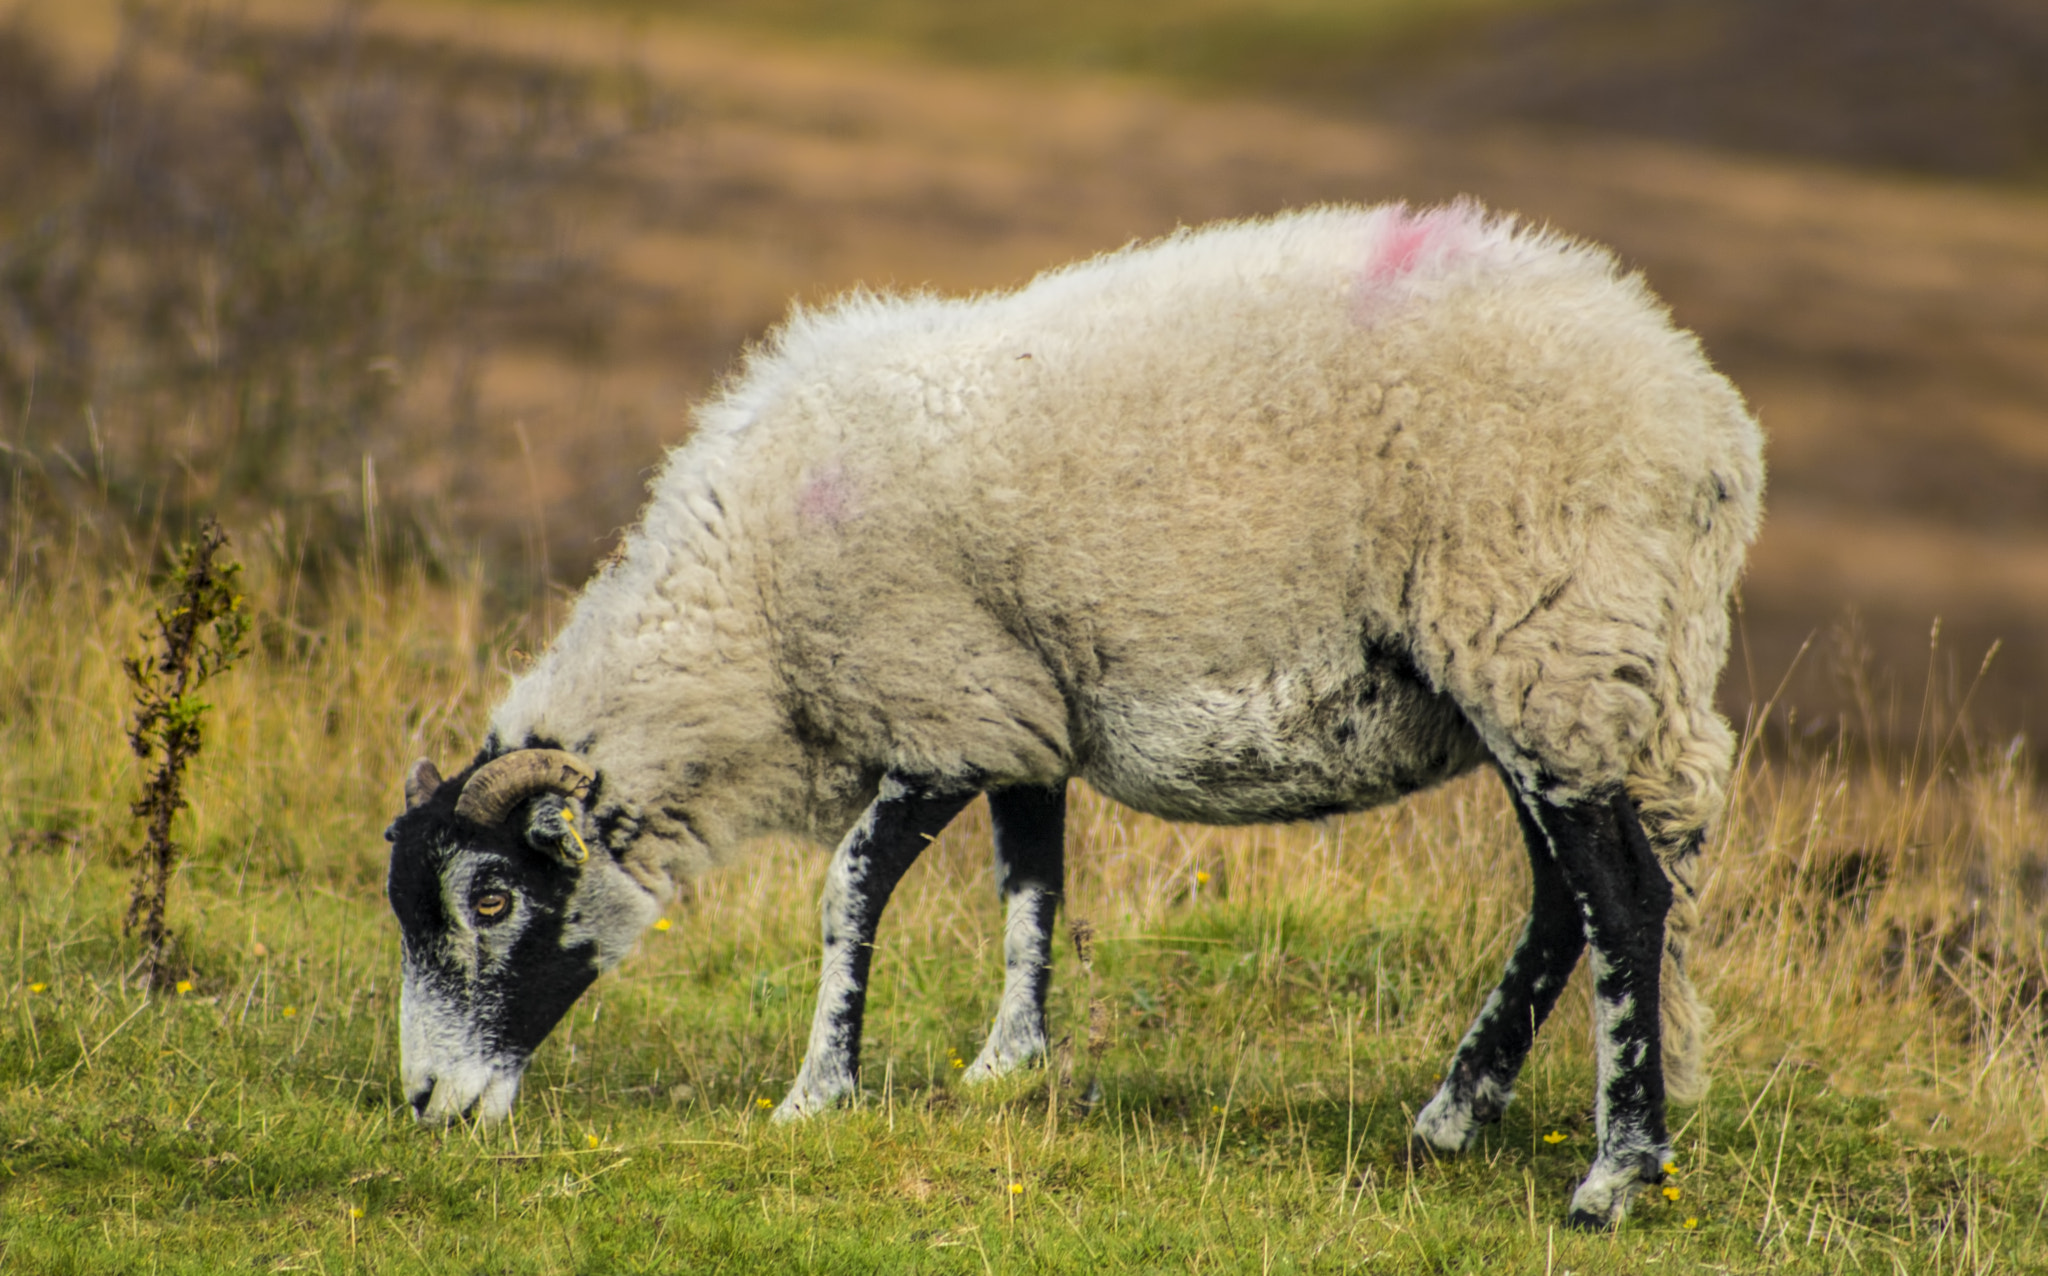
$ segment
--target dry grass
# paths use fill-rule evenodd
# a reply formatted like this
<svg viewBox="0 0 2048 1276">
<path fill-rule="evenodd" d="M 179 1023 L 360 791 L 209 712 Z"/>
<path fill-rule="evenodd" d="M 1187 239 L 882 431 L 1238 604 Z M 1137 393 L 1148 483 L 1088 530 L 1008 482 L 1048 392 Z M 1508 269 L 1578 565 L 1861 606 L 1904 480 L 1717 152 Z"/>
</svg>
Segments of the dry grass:
<svg viewBox="0 0 2048 1276">
<path fill-rule="evenodd" d="M 974 1238 L 1007 1267 L 1059 1266 L 1088 1253 L 1111 1268 L 1255 1266 L 1261 1251 L 1301 1270 L 1342 1269 L 1377 1252 L 1396 1270 L 1537 1260 L 1591 1137 L 1584 990 L 1569 993 L 1534 1054 L 1515 1111 L 1475 1156 L 1434 1166 L 1406 1162 L 1402 1131 L 1517 933 L 1527 884 L 1513 819 L 1492 777 L 1476 776 L 1377 813 L 1303 826 L 1224 830 L 1165 824 L 1076 792 L 1069 911 L 1098 932 L 1092 970 L 1062 953 L 1054 1016 L 1068 1042 L 1050 1074 L 971 1095 L 951 1082 L 996 991 L 999 927 L 979 806 L 947 833 L 906 881 L 885 928 L 869 1030 L 868 1108 L 784 1133 L 755 1119 L 794 1073 L 808 1015 L 821 854 L 781 841 L 702 885 L 624 969 L 597 987 L 541 1054 L 510 1141 L 446 1142 L 407 1128 L 392 1055 L 395 936 L 381 900 L 382 827 L 410 756 L 460 757 L 514 663 L 519 634 L 487 625 L 478 589 L 363 575 L 310 606 L 288 565 L 256 549 L 257 650 L 219 686 L 185 834 L 195 848 L 171 896 L 188 994 L 147 1002 L 121 979 L 134 954 L 117 929 L 135 764 L 126 754 L 119 660 L 140 632 L 143 581 L 49 550 L 40 581 L 11 579 L 0 621 L 0 790 L 6 875 L 2 1126 L 19 1132 L 0 1155 L 12 1247 L 36 1270 L 104 1270 L 158 1251 L 222 1263 L 249 1230 L 295 1239 L 265 1260 L 405 1265 L 409 1246 L 479 1270 L 631 1269 L 717 1242 L 808 1270 L 922 1262 L 936 1270 L 981 1269 Z M 2048 1184 L 2048 1024 L 2042 1003 L 2048 812 L 2020 750 L 1978 753 L 1931 710 L 1918 754 L 1895 759 L 1834 744 L 1801 757 L 1753 752 L 1714 858 L 1700 963 L 1720 1081 L 1706 1104 L 1677 1113 L 1682 1201 L 1646 1200 L 1612 1252 L 1563 1241 L 1583 1271 L 1770 1261 L 1793 1270 L 2009 1270 L 2045 1258 L 2034 1223 Z M 556 1227 L 561 1245 L 474 1249 L 484 1208 Z"/>
<path fill-rule="evenodd" d="M 36 221 L 32 184 L 0 189 L 0 351 L 46 396 L 4 395 L 0 645 L 0 1265 L 33 1270 L 666 1270 L 708 1253 L 782 1270 L 1726 1270 L 1994 1272 L 2048 1267 L 2048 810 L 2026 744 L 1954 725 L 1984 640 L 2005 632 L 2027 658 L 1976 702 L 2003 731 L 2022 716 L 2013 689 L 2048 684 L 2021 637 L 2039 630 L 2040 281 L 2048 262 L 2038 198 L 1547 137 L 1429 138 L 1248 103 L 1191 103 L 1128 87 L 1007 80 L 765 48 L 653 22 L 627 43 L 615 26 L 528 7 L 479 25 L 472 10 L 398 5 L 365 18 L 340 62 L 302 5 L 256 2 L 224 43 L 152 47 L 127 81 L 92 81 L 105 61 L 16 58 L 0 102 L 57 104 L 0 145 L 60 195 L 214 178 L 231 249 L 207 247 L 191 222 Z M 1732 700 L 1762 702 L 1711 876 L 1698 976 L 1718 1018 L 1715 1093 L 1678 1117 L 1682 1200 L 1647 1199 L 1614 1241 L 1551 1234 L 1590 1146 L 1586 1000 L 1574 990 L 1539 1043 L 1514 1110 L 1474 1157 L 1409 1163 L 1406 1124 L 1508 952 L 1528 888 L 1516 831 L 1495 781 L 1480 775 L 1382 812 L 1314 825 L 1227 831 L 1162 824 L 1076 791 L 1069 912 L 1099 934 L 1092 970 L 1061 953 L 1055 1011 L 1067 1052 L 1049 1073 L 975 1094 L 952 1082 L 994 1000 L 1000 943 L 983 813 L 976 807 L 914 869 L 884 927 L 862 1109 L 790 1131 L 757 1120 L 796 1070 L 814 975 L 818 851 L 782 842 L 700 887 L 624 969 L 600 983 L 541 1054 L 513 1131 L 441 1138 L 412 1130 L 394 1080 L 395 931 L 381 900 L 384 826 L 412 757 L 464 758 L 505 679 L 561 615 L 557 592 L 512 618 L 503 582 L 573 576 L 633 507 L 643 466 L 682 431 L 683 405 L 786 302 L 860 281 L 979 288 L 1173 224 L 1327 198 L 1440 197 L 1464 188 L 1622 244 L 1752 391 L 1773 434 L 1775 516 L 1758 551 Z M 181 838 L 195 849 L 171 892 L 188 994 L 148 1001 L 123 977 L 136 952 L 118 936 L 135 784 L 119 659 L 136 649 L 161 519 L 136 495 L 181 482 L 195 505 L 238 491 L 257 624 L 251 658 L 219 684 Z M 163 153 L 94 177 L 67 150 L 6 149 L 91 125 L 79 102 L 158 102 L 181 57 L 189 77 Z M 346 312 L 335 343 L 260 345 L 274 312 L 249 311 L 246 347 L 203 320 L 207 269 L 221 267 Z M 378 186 L 317 172 L 323 137 L 369 174 L 418 172 L 418 133 L 346 105 L 419 106 L 463 140 L 440 195 L 380 219 Z M 233 481 L 237 384 L 305 413 L 277 490 Z M 84 321 L 120 335 L 94 381 L 41 381 L 38 340 Z M 1838 679 L 1815 657 L 1772 699 L 1799 636 L 1857 597 L 1891 638 L 1843 632 Z M 1904 685 L 1867 677 L 1866 646 L 1895 667 L 1937 608 L 1971 622 Z M 444 286 L 407 275 L 440 233 L 479 234 L 488 271 Z M 499 239 L 471 201 L 513 188 L 543 213 Z M 502 131 L 526 83 L 567 95 L 537 134 Z M 111 264 L 85 294 L 33 293 L 89 248 Z M 252 173 L 284 193 L 273 220 L 247 217 Z M 205 151 L 269 136 L 285 144 L 208 169 Z"/>
<path fill-rule="evenodd" d="M 542 4 L 475 6 L 422 0 L 362 14 L 353 80 L 330 69 L 303 77 L 310 98 L 336 120 L 349 100 L 404 103 L 401 119 L 461 118 L 474 130 L 421 190 L 450 196 L 433 209 L 516 208 L 510 215 L 455 218 L 495 263 L 453 320 L 400 325 L 389 347 L 331 363 L 377 388 L 395 365 L 401 384 L 369 428 L 333 435 L 312 502 L 345 534 L 367 452 L 390 507 L 429 511 L 431 551 L 458 564 L 480 539 L 496 584 L 578 578 L 635 510 L 649 465 L 688 429 L 688 406 L 787 305 L 862 284 L 964 290 L 1014 284 L 1042 267 L 1186 224 L 1326 200 L 1442 199 L 1464 192 L 1615 245 L 1658 289 L 1753 401 L 1770 435 L 1771 513 L 1751 561 L 1745 619 L 1758 664 L 1781 669 L 1806 636 L 1858 608 L 1879 667 L 1904 671 L 1903 703 L 1915 702 L 1929 618 L 1942 616 L 1965 683 L 1993 639 L 2006 641 L 1976 710 L 1986 729 L 2037 735 L 2048 679 L 2047 528 L 2048 208 L 2039 194 L 1576 136 L 1481 130 L 1445 135 L 1246 100 L 1191 100 L 1128 82 L 984 72 L 787 45 L 652 16 L 641 22 Z M 113 0 L 76 0 L 30 9 L 46 61 L 0 77 L 0 93 L 75 100 L 117 48 Z M 0 395 L 0 497 L 14 465 L 80 492 L 95 486 L 92 431 L 83 413 L 53 407 L 25 448 L 18 394 Z M 299 66 L 333 13 L 319 0 L 250 0 L 243 36 L 253 65 Z M 571 166 L 528 165 L 504 124 L 530 75 L 561 108 L 542 117 Z M 110 384 L 94 403 L 103 437 L 150 428 L 227 438 L 218 418 L 132 412 Z M 0 201 L 29 212 L 72 170 L 29 157 Z M 164 170 L 231 118 L 211 95 L 164 120 L 205 126 L 165 154 Z M 441 283 L 399 270 L 401 312 L 447 315 Z M 1795 693 L 1810 715 L 1852 707 L 1808 660 Z M 289 111 L 271 117 L 279 171 L 305 161 Z M 347 257 L 354 233 L 295 240 L 337 251 L 321 277 L 364 278 Z M 344 154 L 407 144 L 400 130 L 336 135 Z M 1736 716 L 1773 686 L 1737 669 L 1726 702 Z M 185 473 L 211 483 L 205 456 L 193 450 L 143 478 Z M 25 119 L 0 131 L 0 157 L 49 130 Z M 62 147 L 33 154 L 90 154 L 90 128 Z M 201 262 L 173 254 L 165 271 L 196 279 Z M 494 159 L 532 182 L 493 185 Z M 173 311 L 172 336 L 200 312 Z M 398 263 L 419 244 L 396 233 Z"/>
</svg>

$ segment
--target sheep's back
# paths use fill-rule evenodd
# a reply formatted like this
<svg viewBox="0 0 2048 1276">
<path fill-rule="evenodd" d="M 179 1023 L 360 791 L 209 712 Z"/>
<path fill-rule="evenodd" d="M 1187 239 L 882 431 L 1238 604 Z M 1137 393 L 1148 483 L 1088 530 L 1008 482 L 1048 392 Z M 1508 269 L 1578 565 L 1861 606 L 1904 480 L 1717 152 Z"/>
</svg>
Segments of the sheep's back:
<svg viewBox="0 0 2048 1276">
<path fill-rule="evenodd" d="M 854 756 L 1023 779 L 1081 770 L 1174 769 L 1193 791 L 1214 791 L 1230 764 L 1317 770 L 1288 740 L 1329 752 L 1329 785 L 1373 787 L 1354 764 L 1360 724 L 1337 710 L 1373 686 L 1415 688 L 1378 727 L 1390 741 L 1421 741 L 1414 755 L 1381 762 L 1391 792 L 1476 759 L 1460 717 L 1484 691 L 1458 679 L 1515 622 L 1576 573 L 1614 573 L 1613 600 L 1629 621 L 1654 630 L 1684 592 L 1716 587 L 1683 579 L 1700 538 L 1747 541 L 1761 488 L 1758 435 L 1736 395 L 1643 287 L 1602 251 L 1457 209 L 1423 213 L 1329 210 L 1193 233 L 1046 275 L 1018 292 L 962 301 L 863 298 L 792 323 L 705 421 L 732 440 L 720 483 L 750 516 L 781 671 L 808 734 Z M 1727 510 L 1717 523 L 1701 507 L 1717 489 Z"/>
</svg>

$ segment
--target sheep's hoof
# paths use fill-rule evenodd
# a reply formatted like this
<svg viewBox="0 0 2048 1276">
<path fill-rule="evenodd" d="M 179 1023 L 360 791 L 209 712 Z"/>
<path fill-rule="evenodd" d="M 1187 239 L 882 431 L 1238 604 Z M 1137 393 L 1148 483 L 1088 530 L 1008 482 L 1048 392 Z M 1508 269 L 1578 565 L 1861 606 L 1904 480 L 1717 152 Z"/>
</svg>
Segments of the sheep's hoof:
<svg viewBox="0 0 2048 1276">
<path fill-rule="evenodd" d="M 1423 1169 L 1431 1166 L 1444 1157 L 1455 1154 L 1438 1148 L 1421 1136 L 1411 1133 L 1404 1146 L 1404 1165 L 1411 1169 Z"/>
<path fill-rule="evenodd" d="M 1042 1063 L 1047 1055 L 1047 1045 L 1042 1031 L 1035 1039 L 1025 1034 L 1005 1034 L 997 1031 L 962 1075 L 963 1084 L 978 1085 L 1010 1075 L 1031 1065 Z"/>
<path fill-rule="evenodd" d="M 790 1092 L 771 1114 L 771 1120 L 779 1125 L 806 1118 L 828 1110 L 849 1096 L 855 1088 L 850 1079 L 837 1083 L 820 1083 L 800 1077 Z"/>
<path fill-rule="evenodd" d="M 998 1079 L 1015 1071 L 1020 1065 L 1014 1060 L 991 1060 L 984 1054 L 976 1058 L 961 1075 L 962 1083 L 969 1086 L 978 1086 Z"/>
<path fill-rule="evenodd" d="M 1513 1100 L 1513 1078 L 1503 1080 L 1473 1068 L 1468 1064 L 1455 1059 L 1435 1094 L 1416 1119 L 1413 1135 L 1439 1153 L 1457 1153 L 1471 1148 L 1484 1127 L 1497 1122 Z"/>
<path fill-rule="evenodd" d="M 815 1110 L 797 1094 L 793 1093 L 783 1100 L 771 1113 L 770 1120 L 776 1124 L 785 1124 L 806 1118 Z"/>
<path fill-rule="evenodd" d="M 1621 1223 L 1636 1192 L 1643 1187 L 1661 1182 L 1664 1177 L 1662 1165 L 1671 1155 L 1667 1152 L 1637 1152 L 1614 1158 L 1604 1156 L 1596 1160 L 1591 1170 L 1574 1194 L 1567 1221 L 1570 1228 L 1587 1231 L 1610 1231 Z"/>
<path fill-rule="evenodd" d="M 1437 1155 L 1452 1155 L 1466 1151 L 1476 1140 L 1483 1122 L 1470 1105 L 1459 1101 L 1445 1085 L 1417 1115 L 1411 1141 Z"/>
</svg>

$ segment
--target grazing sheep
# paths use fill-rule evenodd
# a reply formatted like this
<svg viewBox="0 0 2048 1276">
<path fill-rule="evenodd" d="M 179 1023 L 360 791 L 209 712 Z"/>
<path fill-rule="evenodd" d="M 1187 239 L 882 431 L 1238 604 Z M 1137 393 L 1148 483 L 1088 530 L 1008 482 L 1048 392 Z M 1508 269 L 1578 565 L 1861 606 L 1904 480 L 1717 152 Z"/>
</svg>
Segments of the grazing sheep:
<svg viewBox="0 0 2048 1276">
<path fill-rule="evenodd" d="M 808 1052 L 779 1117 L 812 1114 L 853 1092 L 871 947 L 888 894 L 925 844 L 978 793 L 989 793 L 1007 918 L 1001 1010 L 970 1076 L 999 1075 L 1042 1053 L 1051 920 L 1062 888 L 1063 785 L 1075 775 L 1134 809 L 1224 825 L 1364 810 L 1490 761 L 1507 780 L 1535 871 L 1526 933 L 1415 1127 L 1433 1148 L 1462 1149 L 1505 1107 L 1536 1030 L 1589 945 L 1596 993 L 1598 1151 L 1570 1215 L 1580 1225 L 1611 1226 L 1669 1156 L 1664 1099 L 1700 1091 L 1702 1014 L 1684 972 L 1698 850 L 1724 794 L 1732 740 L 1712 701 L 1727 642 L 1726 603 L 1760 514 L 1760 433 L 1737 395 L 1643 285 L 1602 250 L 1461 204 L 1433 210 L 1329 208 L 1191 231 L 1048 273 L 1018 291 L 962 300 L 862 295 L 792 318 L 750 357 L 655 483 L 642 523 L 588 587 L 552 648 L 510 688 L 475 763 L 450 781 L 416 763 L 393 837 L 390 895 L 404 932 L 404 1080 L 423 1119 L 507 1113 L 527 1057 L 599 970 L 619 962 L 677 884 L 732 858 L 750 837 L 790 829 L 837 841 L 823 897 L 823 977 Z"/>
</svg>

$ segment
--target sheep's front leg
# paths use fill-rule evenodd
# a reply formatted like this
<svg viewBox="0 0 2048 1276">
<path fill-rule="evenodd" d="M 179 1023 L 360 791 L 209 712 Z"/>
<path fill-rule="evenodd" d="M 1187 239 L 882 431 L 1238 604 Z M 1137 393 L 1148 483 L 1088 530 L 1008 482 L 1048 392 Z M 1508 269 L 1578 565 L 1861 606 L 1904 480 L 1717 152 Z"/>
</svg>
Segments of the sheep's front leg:
<svg viewBox="0 0 2048 1276">
<path fill-rule="evenodd" d="M 824 952 L 817 1004 L 805 1059 L 793 1087 L 773 1115 L 780 1122 L 820 1112 L 854 1091 L 858 1081 L 859 1054 L 867 983 L 879 919 L 894 888 L 927 844 L 973 799 L 976 790 L 892 776 L 883 779 L 877 798 L 837 848 L 830 864 L 821 903 Z"/>
<path fill-rule="evenodd" d="M 1596 1147 L 1593 1165 L 1573 1197 L 1569 1222 L 1580 1228 L 1599 1229 L 1617 1225 L 1640 1186 L 1660 1182 L 1671 1153 L 1665 1122 L 1665 1095 L 1661 1049 L 1660 982 L 1665 918 L 1673 898 L 1672 887 L 1649 844 L 1632 801 L 1618 789 L 1573 803 L 1555 805 L 1524 793 L 1532 815 L 1547 835 L 1565 880 L 1579 906 L 1592 956 L 1596 1066 Z"/>
<path fill-rule="evenodd" d="M 1416 1119 L 1415 1136 L 1441 1152 L 1458 1152 L 1469 1146 L 1482 1126 L 1497 1120 L 1512 1100 L 1515 1082 L 1541 1025 L 1550 1013 L 1586 946 L 1585 921 L 1547 836 L 1531 817 L 1525 802 L 1509 783 L 1532 870 L 1532 900 L 1525 928 L 1498 987 L 1492 992 L 1454 1054 L 1438 1092 Z"/>
<path fill-rule="evenodd" d="M 1026 786 L 990 791 L 989 800 L 993 825 L 998 886 L 1006 907 L 1004 938 L 1005 983 L 1000 1006 L 987 1042 L 963 1076 L 970 1084 L 999 1077 L 1047 1054 L 1048 1044 L 1045 1017 L 1054 917 L 1063 892 L 1065 785 L 1045 787 Z"/>
</svg>

